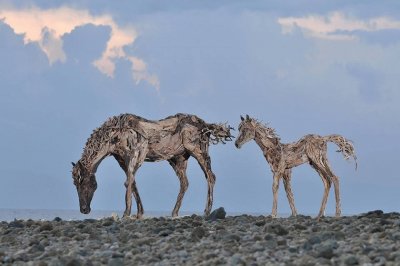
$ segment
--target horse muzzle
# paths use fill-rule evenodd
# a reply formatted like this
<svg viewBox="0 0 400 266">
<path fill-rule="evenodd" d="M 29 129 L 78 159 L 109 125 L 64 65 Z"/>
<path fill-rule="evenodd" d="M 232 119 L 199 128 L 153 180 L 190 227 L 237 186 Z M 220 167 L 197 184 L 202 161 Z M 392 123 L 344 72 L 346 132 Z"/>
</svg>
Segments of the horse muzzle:
<svg viewBox="0 0 400 266">
<path fill-rule="evenodd" d="M 80 211 L 81 213 L 85 214 L 89 214 L 91 210 L 91 208 L 90 207 L 85 205 L 86 206 L 81 206 Z"/>
</svg>

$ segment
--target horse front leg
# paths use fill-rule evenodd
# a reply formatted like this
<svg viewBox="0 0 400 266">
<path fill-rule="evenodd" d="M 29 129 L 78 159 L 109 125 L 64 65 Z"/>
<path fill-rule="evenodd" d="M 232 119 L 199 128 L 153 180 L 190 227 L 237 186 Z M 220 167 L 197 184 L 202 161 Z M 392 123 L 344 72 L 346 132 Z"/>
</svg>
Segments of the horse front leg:
<svg viewBox="0 0 400 266">
<path fill-rule="evenodd" d="M 132 197 L 133 193 L 137 206 L 137 218 L 141 218 L 143 214 L 143 208 L 137 187 L 136 186 L 135 178 L 135 174 L 138 169 L 144 161 L 145 157 L 145 153 L 141 152 L 135 152 L 132 157 L 128 160 L 127 175 L 127 179 L 125 183 L 126 189 L 126 193 L 125 197 L 126 207 L 123 217 L 127 217 L 131 215 Z"/>
<path fill-rule="evenodd" d="M 135 177 L 135 173 L 138 167 L 133 171 L 131 171 L 127 173 L 127 179 L 125 183 L 126 191 L 125 200 L 126 204 L 126 208 L 124 212 L 123 217 L 127 217 L 131 215 L 132 199 L 132 195 L 133 193 L 136 202 L 137 208 L 137 217 L 139 220 L 142 216 L 144 212 L 143 206 L 141 200 L 136 184 Z"/>
<path fill-rule="evenodd" d="M 186 173 L 188 157 L 183 156 L 179 156 L 169 160 L 168 161 L 173 168 L 179 179 L 180 183 L 180 189 L 175 206 L 172 212 L 172 217 L 174 217 L 178 216 L 178 214 L 184 195 L 187 190 L 188 186 L 188 181 Z"/>
<path fill-rule="evenodd" d="M 124 184 L 126 188 L 125 201 L 126 207 L 124 212 L 123 217 L 129 217 L 131 213 L 132 199 L 132 189 L 134 182 L 134 177 L 132 172 L 128 172 L 127 175 L 127 179 L 125 183 Z"/>
<path fill-rule="evenodd" d="M 204 212 L 204 215 L 207 216 L 210 214 L 212 208 L 213 202 L 213 191 L 216 180 L 216 178 L 211 168 L 211 160 L 208 154 L 202 153 L 193 153 L 192 155 L 195 157 L 204 173 L 207 180 L 208 187 L 207 200 Z"/>
</svg>

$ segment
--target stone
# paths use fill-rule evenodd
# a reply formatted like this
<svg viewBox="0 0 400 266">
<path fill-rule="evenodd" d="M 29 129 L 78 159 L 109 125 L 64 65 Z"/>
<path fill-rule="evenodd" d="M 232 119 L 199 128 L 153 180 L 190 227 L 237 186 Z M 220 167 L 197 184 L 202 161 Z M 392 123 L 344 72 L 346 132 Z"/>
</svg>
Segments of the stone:
<svg viewBox="0 0 400 266">
<path fill-rule="evenodd" d="M 8 225 L 9 228 L 21 228 L 25 227 L 24 223 L 22 221 L 18 220 L 15 220 L 11 222 Z"/>
<path fill-rule="evenodd" d="M 255 225 L 260 227 L 265 225 L 266 223 L 265 219 L 261 219 L 263 220 L 257 220 L 255 223 Z"/>
<path fill-rule="evenodd" d="M 46 222 L 42 224 L 39 229 L 40 232 L 45 231 L 51 231 L 53 229 L 53 225 L 49 222 Z"/>
<path fill-rule="evenodd" d="M 318 235 L 314 235 L 310 237 L 307 242 L 312 245 L 316 244 L 321 243 L 322 240 L 321 239 Z"/>
<path fill-rule="evenodd" d="M 216 209 L 213 211 L 211 213 L 206 219 L 212 221 L 216 221 L 218 219 L 225 219 L 226 215 L 226 212 L 224 208 L 223 207 L 219 207 L 221 208 Z"/>
<path fill-rule="evenodd" d="M 109 266 L 123 266 L 124 264 L 124 262 L 122 258 L 113 258 L 109 259 L 109 260 L 107 264 Z"/>
<path fill-rule="evenodd" d="M 318 245 L 315 247 L 316 255 L 317 257 L 321 257 L 326 259 L 330 259 L 335 256 L 334 249 L 335 248 L 334 244 L 330 243 L 326 244 L 326 243 Z"/>
<path fill-rule="evenodd" d="M 199 227 L 194 228 L 191 234 L 191 238 L 194 240 L 198 240 L 202 238 L 206 235 L 206 231 L 203 227 L 199 226 Z"/>
<path fill-rule="evenodd" d="M 294 229 L 299 230 L 306 230 L 307 228 L 307 227 L 301 224 L 296 223 L 296 224 L 293 225 Z"/>
<path fill-rule="evenodd" d="M 287 244 L 287 240 L 284 238 L 278 238 L 277 240 L 277 244 L 280 246 L 286 246 Z"/>
<path fill-rule="evenodd" d="M 230 241 L 234 241 L 239 242 L 240 240 L 240 236 L 236 234 L 232 233 L 230 233 L 226 235 L 222 238 L 225 240 Z"/>
<path fill-rule="evenodd" d="M 287 229 L 283 226 L 279 224 L 269 224 L 264 227 L 264 231 L 269 233 L 273 233 L 281 236 L 283 235 L 287 235 L 289 233 Z"/>
<path fill-rule="evenodd" d="M 359 262 L 356 256 L 352 255 L 347 256 L 344 260 L 344 264 L 347 265 L 358 265 L 359 263 Z"/>
<path fill-rule="evenodd" d="M 246 265 L 246 262 L 242 259 L 242 255 L 238 254 L 234 254 L 229 258 L 228 263 L 230 265 Z"/>
<path fill-rule="evenodd" d="M 65 264 L 67 266 L 79 266 L 83 265 L 83 262 L 80 260 L 76 258 L 70 258 L 72 259 L 68 259 Z"/>
<path fill-rule="evenodd" d="M 159 233 L 159 236 L 164 237 L 169 236 L 172 232 L 173 231 L 167 229 L 162 231 Z"/>
<path fill-rule="evenodd" d="M 102 224 L 104 226 L 110 226 L 114 224 L 114 220 L 110 219 L 107 219 L 103 221 Z"/>
</svg>

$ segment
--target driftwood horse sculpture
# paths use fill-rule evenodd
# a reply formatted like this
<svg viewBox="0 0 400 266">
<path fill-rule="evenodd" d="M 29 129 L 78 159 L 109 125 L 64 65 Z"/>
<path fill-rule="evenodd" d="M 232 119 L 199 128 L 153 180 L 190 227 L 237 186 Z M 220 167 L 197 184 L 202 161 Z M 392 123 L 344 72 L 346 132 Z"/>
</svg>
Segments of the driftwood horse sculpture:
<svg viewBox="0 0 400 266">
<path fill-rule="evenodd" d="M 294 217 L 297 213 L 294 202 L 294 199 L 291 187 L 291 169 L 301 164 L 308 163 L 318 172 L 324 184 L 324 193 L 320 210 L 318 216 L 319 219 L 324 213 L 331 184 L 333 181 L 336 201 L 336 216 L 341 216 L 341 211 L 339 185 L 339 178 L 331 171 L 327 157 L 327 142 L 332 142 L 336 144 L 346 160 L 353 157 L 357 165 L 354 148 L 351 142 L 339 135 L 322 136 L 311 134 L 305 136 L 296 142 L 288 144 L 281 143 L 280 139 L 273 129 L 246 115 L 246 118 L 241 117 L 241 122 L 239 126 L 239 135 L 235 143 L 235 147 L 239 148 L 248 141 L 253 140 L 258 144 L 271 168 L 273 175 L 273 184 L 272 188 L 273 194 L 272 218 L 277 216 L 277 194 L 280 178 L 283 178 L 284 186 L 291 210 Z"/>
<path fill-rule="evenodd" d="M 210 143 L 216 144 L 220 142 L 231 140 L 230 127 L 225 124 L 211 124 L 207 123 L 195 115 L 183 114 L 177 114 L 158 121 L 151 121 L 132 114 L 123 114 L 109 118 L 102 126 L 93 131 L 86 144 L 81 158 L 77 163 L 73 163 L 72 176 L 78 193 L 81 212 L 86 214 L 90 212 L 90 204 L 97 185 L 95 174 L 100 163 L 107 156 L 113 156 L 117 161 L 126 174 L 126 193 L 125 197 L 126 205 L 124 216 L 129 216 L 131 212 L 132 199 L 131 194 L 135 198 L 137 206 L 137 218 L 141 217 L 144 211 L 135 180 L 135 173 L 144 161 L 151 162 L 167 160 L 175 171 L 180 181 L 180 190 L 171 216 L 177 216 L 184 195 L 188 187 L 188 180 L 186 174 L 187 162 L 190 156 L 194 157 L 198 162 L 204 173 L 208 183 L 208 190 L 207 201 L 204 213 L 208 215 L 211 209 L 213 200 L 213 189 L 216 178 L 211 169 L 211 162 L 208 149 Z"/>
</svg>

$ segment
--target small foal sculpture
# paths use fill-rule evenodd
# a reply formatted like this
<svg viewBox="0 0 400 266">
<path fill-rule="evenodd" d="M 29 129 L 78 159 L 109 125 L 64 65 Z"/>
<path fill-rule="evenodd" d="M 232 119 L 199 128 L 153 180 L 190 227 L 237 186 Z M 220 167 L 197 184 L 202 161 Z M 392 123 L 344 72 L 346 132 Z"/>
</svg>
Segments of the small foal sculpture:
<svg viewBox="0 0 400 266">
<path fill-rule="evenodd" d="M 336 204 L 336 216 L 341 216 L 341 211 L 339 185 L 339 178 L 330 169 L 327 157 L 327 142 L 332 142 L 336 144 L 346 160 L 353 156 L 357 167 L 356 157 L 352 143 L 339 135 L 322 136 L 311 134 L 305 136 L 296 142 L 288 144 L 281 143 L 279 138 L 273 129 L 246 115 L 246 119 L 241 116 L 241 122 L 239 126 L 239 135 L 235 143 L 235 147 L 239 148 L 248 141 L 253 140 L 258 144 L 271 168 L 273 175 L 273 184 L 272 188 L 273 194 L 272 218 L 277 216 L 277 194 L 280 178 L 283 178 L 284 186 L 291 210 L 293 216 L 297 215 L 291 185 L 291 168 L 295 167 L 308 162 L 319 174 L 324 184 L 325 189 L 320 210 L 317 218 L 319 218 L 324 215 L 325 209 L 330 188 L 332 181 L 334 185 Z"/>
<path fill-rule="evenodd" d="M 100 163 L 106 156 L 113 156 L 117 161 L 126 174 L 127 179 L 125 183 L 126 189 L 125 201 L 127 205 L 123 216 L 129 216 L 131 212 L 132 199 L 131 194 L 135 198 L 137 206 L 137 218 L 141 217 L 144 212 L 141 200 L 136 186 L 135 177 L 136 172 L 143 162 L 153 162 L 167 160 L 175 171 L 180 181 L 180 190 L 171 216 L 177 216 L 184 195 L 188 187 L 188 180 L 186 175 L 187 161 L 191 155 L 197 160 L 204 173 L 208 183 L 207 203 L 204 211 L 205 215 L 209 215 L 213 201 L 213 189 L 216 178 L 211 169 L 211 161 L 209 155 L 209 145 L 232 140 L 230 132 L 231 127 L 225 124 L 211 124 L 207 123 L 195 115 L 183 114 L 177 114 L 158 121 L 151 121 L 132 114 L 122 114 L 110 118 L 101 126 L 93 131 L 86 144 L 81 158 L 77 163 L 73 163 L 72 176 L 78 193 L 81 212 L 86 214 L 90 212 L 90 204 L 97 185 L 95 174 Z"/>
</svg>

